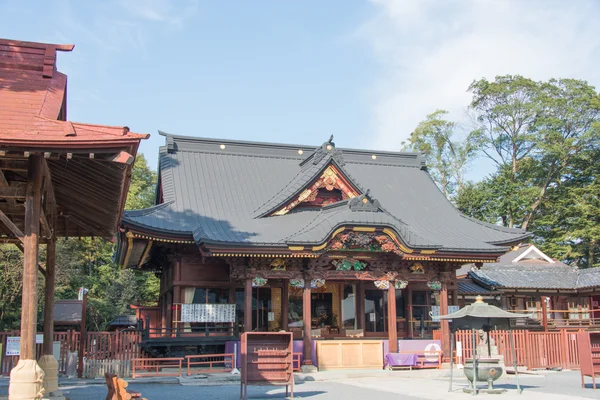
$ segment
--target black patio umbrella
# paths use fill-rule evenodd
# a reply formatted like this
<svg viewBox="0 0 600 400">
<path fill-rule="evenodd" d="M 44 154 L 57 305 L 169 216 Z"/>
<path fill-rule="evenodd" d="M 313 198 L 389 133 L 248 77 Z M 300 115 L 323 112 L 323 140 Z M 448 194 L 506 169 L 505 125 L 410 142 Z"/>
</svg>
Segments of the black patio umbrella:
<svg viewBox="0 0 600 400">
<path fill-rule="evenodd" d="M 479 320 L 483 319 L 487 320 L 489 326 L 492 322 L 500 320 L 520 319 L 531 318 L 533 315 L 525 314 L 518 314 L 506 311 L 484 302 L 482 297 L 478 296 L 475 302 L 467 306 L 454 313 L 441 316 L 439 318 L 445 320 L 449 320 L 462 319 L 466 321 L 473 320 Z M 509 332 L 511 352 L 514 363 L 515 374 L 517 382 L 517 391 L 521 393 L 518 374 L 514 339 L 512 329 L 509 322 Z M 476 346 L 472 345 L 474 353 L 473 358 L 473 382 L 474 394 L 477 394 L 477 373 Z M 451 348 L 450 360 L 451 364 L 450 379 L 450 392 L 452 389 L 453 354 L 454 336 L 452 331 L 450 340 Z M 488 346 L 491 347 L 489 337 L 489 329 L 488 332 Z M 475 341 L 474 334 L 473 341 Z M 491 349 L 488 351 L 491 353 Z"/>
</svg>

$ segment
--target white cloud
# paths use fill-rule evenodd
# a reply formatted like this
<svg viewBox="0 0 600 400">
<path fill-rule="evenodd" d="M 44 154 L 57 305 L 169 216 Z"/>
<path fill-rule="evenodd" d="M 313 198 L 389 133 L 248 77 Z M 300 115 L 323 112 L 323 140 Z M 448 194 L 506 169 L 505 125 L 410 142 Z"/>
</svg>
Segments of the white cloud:
<svg viewBox="0 0 600 400">
<path fill-rule="evenodd" d="M 446 0 L 442 1 L 422 0 L 371 0 L 378 12 L 360 28 L 359 35 L 368 41 L 381 67 L 380 75 L 374 86 L 373 127 L 376 133 L 375 145 L 379 148 L 400 149 L 400 144 L 426 115 L 438 108 L 447 109 L 455 120 L 462 120 L 471 96 L 466 90 L 472 81 L 484 77 L 492 80 L 496 75 L 519 74 L 538 80 L 544 80 L 553 77 L 572 77 L 586 80 L 600 89 L 600 26 L 597 22 L 600 15 L 600 3 L 593 0 L 564 1 L 532 0 L 528 1 L 512 0 L 495 1 L 487 0 Z"/>
<path fill-rule="evenodd" d="M 169 24 L 181 29 L 185 20 L 195 13 L 198 7 L 198 0 L 179 0 L 175 2 L 168 0 L 117 0 L 117 3 L 129 12 L 133 16 L 141 19 L 156 22 L 161 22 Z"/>
</svg>

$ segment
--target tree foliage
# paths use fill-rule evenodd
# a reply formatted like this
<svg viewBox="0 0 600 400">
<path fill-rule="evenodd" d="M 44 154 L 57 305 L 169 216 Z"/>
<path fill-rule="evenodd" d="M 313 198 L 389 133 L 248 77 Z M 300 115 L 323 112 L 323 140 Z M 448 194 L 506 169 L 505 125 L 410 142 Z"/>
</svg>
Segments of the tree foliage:
<svg viewBox="0 0 600 400">
<path fill-rule="evenodd" d="M 129 313 L 129 304 L 149 304 L 157 301 L 159 290 L 159 280 L 153 273 L 119 268 L 114 262 L 114 244 L 101 238 L 59 238 L 57 242 L 56 286 L 55 299 L 76 299 L 79 287 L 89 288 L 87 328 L 91 330 L 104 330 L 107 323 L 119 315 Z M 1 245 L 0 250 L 0 331 L 18 329 L 20 324 L 21 295 L 23 262 L 21 252 L 13 245 Z M 132 172 L 131 184 L 125 208 L 145 208 L 153 204 L 156 181 L 156 173 L 149 169 L 145 158 L 140 154 L 136 159 Z M 43 300 L 44 280 L 40 273 L 39 286 L 39 310 L 41 314 Z M 40 263 L 44 264 L 45 246 L 40 246 Z"/>
<path fill-rule="evenodd" d="M 520 227 L 534 233 L 534 240 L 544 251 L 566 262 L 583 267 L 600 266 L 600 199 L 599 169 L 600 165 L 600 97 L 593 86 L 582 80 L 570 79 L 553 79 L 539 82 L 517 75 L 498 76 L 492 81 L 482 79 L 474 81 L 468 88 L 473 95 L 469 110 L 475 115 L 476 127 L 462 143 L 451 136 L 457 124 L 445 120 L 445 111 L 437 111 L 420 123 L 410 137 L 410 148 L 425 153 L 432 176 L 445 194 L 465 214 L 481 220 L 510 227 Z M 474 153 L 492 160 L 497 168 L 479 182 L 467 182 L 455 173 L 463 173 Z M 457 157 L 460 153 L 469 155 L 465 158 Z M 455 159 L 466 163 L 451 162 Z"/>
<path fill-rule="evenodd" d="M 470 141 L 459 141 L 454 139 L 457 123 L 446 120 L 448 112 L 444 110 L 438 110 L 428 116 L 424 121 L 420 122 L 409 138 L 408 149 L 425 154 L 429 172 L 447 198 L 452 199 L 458 191 L 462 190 L 465 182 L 464 177 L 468 165 L 475 154 L 475 148 Z"/>
</svg>

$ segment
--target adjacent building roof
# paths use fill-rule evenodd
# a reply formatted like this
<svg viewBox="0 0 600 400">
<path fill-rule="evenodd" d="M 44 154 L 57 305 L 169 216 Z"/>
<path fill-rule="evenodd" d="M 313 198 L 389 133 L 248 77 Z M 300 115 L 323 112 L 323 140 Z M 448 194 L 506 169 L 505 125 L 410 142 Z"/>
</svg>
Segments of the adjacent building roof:
<svg viewBox="0 0 600 400">
<path fill-rule="evenodd" d="M 166 136 L 166 145 L 160 149 L 159 172 L 159 204 L 151 209 L 124 212 L 123 225 L 140 231 L 188 238 L 200 245 L 224 245 L 232 247 L 311 245 L 320 245 L 338 228 L 345 225 L 391 228 L 408 248 L 453 252 L 497 255 L 506 251 L 508 245 L 517 243 L 530 235 L 524 231 L 492 225 L 464 216 L 444 197 L 426 171 L 423 158 L 416 153 L 386 152 L 336 148 L 331 140 L 319 146 L 289 145 L 186 137 L 160 133 Z M 364 207 L 353 206 L 349 199 L 317 209 L 287 210 L 276 212 L 303 194 L 310 185 L 317 181 L 328 167 L 332 167 L 348 186 L 349 196 L 369 194 Z"/>
<path fill-rule="evenodd" d="M 580 269 L 576 267 L 572 267 L 549 257 L 533 245 L 527 244 L 519 246 L 501 257 L 497 263 L 484 264 L 480 269 L 472 268 L 468 275 L 474 282 L 487 288 L 498 289 L 565 290 L 574 290 L 600 286 L 600 268 Z"/>
<path fill-rule="evenodd" d="M 26 42 L 0 39 L 0 176 L 0 186 L 12 186 L 16 193 L 26 180 L 29 153 L 44 153 L 55 194 L 58 215 L 55 230 L 57 236 L 88 236 L 93 235 L 111 237 L 120 222 L 128 188 L 131 169 L 140 141 L 150 135 L 132 133 L 127 126 L 107 126 L 67 121 L 67 76 L 57 70 L 56 57 L 58 51 L 72 51 L 74 46 L 54 44 Z M 12 196 L 8 204 L 8 213 L 18 216 L 25 211 L 20 196 Z M 14 217 L 16 226 L 22 229 L 22 219 Z"/>
</svg>

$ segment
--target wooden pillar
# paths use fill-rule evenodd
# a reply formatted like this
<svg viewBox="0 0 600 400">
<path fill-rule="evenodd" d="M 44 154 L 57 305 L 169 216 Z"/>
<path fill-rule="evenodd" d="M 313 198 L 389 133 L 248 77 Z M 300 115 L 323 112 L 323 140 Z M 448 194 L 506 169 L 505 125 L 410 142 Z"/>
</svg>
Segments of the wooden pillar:
<svg viewBox="0 0 600 400">
<path fill-rule="evenodd" d="M 174 317 L 178 322 L 181 318 L 181 302 L 182 304 L 181 297 L 181 286 L 174 286 L 173 291 L 173 302 L 176 307 L 175 309 L 175 313 Z M 178 329 L 179 331 L 181 323 L 177 322 L 175 322 L 173 327 Z"/>
<path fill-rule="evenodd" d="M 25 204 L 24 249 L 23 277 L 20 342 L 20 360 L 36 360 L 36 346 L 35 341 L 37 321 L 37 312 L 38 296 L 37 289 L 39 253 L 39 231 L 41 208 L 42 159 L 39 154 L 29 155 L 28 168 L 28 179 Z"/>
<path fill-rule="evenodd" d="M 244 292 L 244 332 L 252 332 L 252 278 L 247 277 L 245 281 Z"/>
<path fill-rule="evenodd" d="M 442 339 L 442 350 L 445 358 L 451 357 L 450 350 L 450 337 L 449 320 L 440 320 L 441 333 Z M 442 287 L 440 293 L 440 315 L 448 315 L 448 294 L 447 283 L 444 281 L 442 281 Z"/>
<path fill-rule="evenodd" d="M 364 281 L 359 281 L 357 285 L 357 294 L 356 299 L 357 297 L 356 311 L 357 325 L 357 329 L 362 329 L 366 330 L 365 311 L 365 294 Z"/>
<path fill-rule="evenodd" d="M 167 302 L 167 298 L 166 294 L 163 294 L 160 299 L 161 305 L 161 329 L 164 329 L 168 327 L 168 321 L 167 310 L 168 306 Z"/>
<path fill-rule="evenodd" d="M 388 312 L 388 327 L 389 349 L 390 353 L 397 353 L 398 351 L 397 321 L 396 312 L 396 293 L 394 283 L 393 281 L 389 281 L 389 287 L 387 292 Z"/>
<path fill-rule="evenodd" d="M 287 331 L 289 328 L 289 318 L 288 314 L 289 298 L 289 280 L 285 279 L 283 281 L 282 295 L 281 318 L 281 329 Z"/>
<path fill-rule="evenodd" d="M 407 318 L 408 328 L 407 337 L 409 338 L 413 338 L 414 336 L 414 326 L 412 321 L 413 319 L 412 293 L 412 289 L 409 284 L 406 290 L 407 302 L 407 315 L 406 320 Z"/>
<path fill-rule="evenodd" d="M 548 332 L 548 327 L 547 308 L 547 303 L 546 301 L 547 297 L 545 296 L 541 296 L 541 300 L 542 318 L 542 323 L 544 330 L 544 331 Z"/>
<path fill-rule="evenodd" d="M 165 328 L 167 328 L 166 333 L 172 333 L 168 330 L 172 328 L 173 328 L 173 323 L 172 325 L 173 317 L 173 296 L 171 291 L 168 291 L 165 296 L 166 308 L 166 324 Z"/>
<path fill-rule="evenodd" d="M 46 265 L 45 288 L 44 320 L 43 327 L 43 355 L 53 355 L 53 335 L 54 331 L 53 312 L 55 285 L 55 275 L 56 253 L 56 241 L 54 237 L 48 241 L 46 251 Z"/>
<path fill-rule="evenodd" d="M 452 295 L 452 305 L 456 306 L 459 305 L 458 300 L 458 290 L 455 289 L 451 291 Z"/>
<path fill-rule="evenodd" d="M 304 355 L 304 365 L 312 365 L 312 345 L 311 330 L 312 326 L 311 305 L 311 295 L 310 280 L 305 278 L 305 286 L 303 290 L 303 333 Z"/>
</svg>

